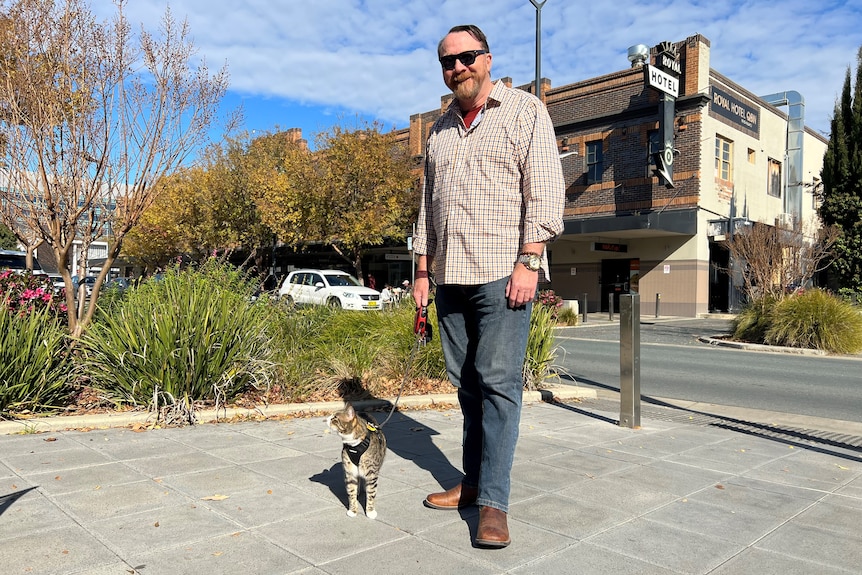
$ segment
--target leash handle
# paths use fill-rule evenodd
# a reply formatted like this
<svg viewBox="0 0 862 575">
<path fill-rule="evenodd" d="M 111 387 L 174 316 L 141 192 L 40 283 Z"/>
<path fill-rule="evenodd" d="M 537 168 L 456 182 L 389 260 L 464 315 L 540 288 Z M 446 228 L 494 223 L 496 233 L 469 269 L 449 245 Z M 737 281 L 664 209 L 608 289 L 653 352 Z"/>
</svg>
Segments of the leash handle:
<svg viewBox="0 0 862 575">
<path fill-rule="evenodd" d="M 414 333 L 421 342 L 424 343 L 427 336 L 427 306 L 420 306 L 416 310 L 414 325 Z"/>
<path fill-rule="evenodd" d="M 430 341 L 432 337 L 431 327 L 427 321 L 427 311 L 431 301 L 426 305 L 417 307 L 414 325 L 414 334 L 416 335 L 418 343 L 423 345 Z"/>
</svg>

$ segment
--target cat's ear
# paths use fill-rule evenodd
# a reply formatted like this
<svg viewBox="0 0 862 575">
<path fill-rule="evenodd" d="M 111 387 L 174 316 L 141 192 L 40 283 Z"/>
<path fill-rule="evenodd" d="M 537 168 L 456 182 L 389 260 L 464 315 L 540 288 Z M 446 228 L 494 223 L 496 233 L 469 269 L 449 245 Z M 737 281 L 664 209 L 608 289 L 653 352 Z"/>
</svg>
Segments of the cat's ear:
<svg viewBox="0 0 862 575">
<path fill-rule="evenodd" d="M 346 403 L 345 411 L 347 415 L 347 417 L 351 419 L 355 417 L 355 412 L 353 407 L 350 403 Z"/>
</svg>

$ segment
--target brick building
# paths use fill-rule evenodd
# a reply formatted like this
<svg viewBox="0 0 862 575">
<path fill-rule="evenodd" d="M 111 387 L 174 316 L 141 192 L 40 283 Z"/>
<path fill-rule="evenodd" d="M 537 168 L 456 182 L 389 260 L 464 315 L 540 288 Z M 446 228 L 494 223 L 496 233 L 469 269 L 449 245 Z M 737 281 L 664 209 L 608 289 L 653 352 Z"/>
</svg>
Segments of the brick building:
<svg viewBox="0 0 862 575">
<path fill-rule="evenodd" d="M 748 221 L 775 224 L 811 221 L 816 211 L 813 193 L 817 186 L 828 140 L 804 126 L 804 100 L 795 90 L 760 97 L 710 68 L 710 41 L 699 34 L 663 47 L 675 55 L 679 66 L 678 91 L 669 120 L 673 147 L 677 152 L 672 163 L 674 188 L 666 187 L 655 174 L 654 153 L 661 151 L 663 129 L 660 101 L 663 93 L 646 84 L 644 69 L 638 62 L 620 71 L 555 88 L 544 78 L 542 92 L 555 127 L 567 188 L 564 235 L 549 247 L 552 280 L 550 287 L 566 299 L 588 300 L 589 311 L 607 311 L 610 295 L 638 291 L 641 295 L 641 314 L 652 314 L 660 294 L 661 315 L 694 316 L 711 311 L 737 310 L 739 303 L 738 281 L 725 271 L 730 263 L 724 241 Z M 410 126 L 398 133 L 415 160 L 419 178 L 429 128 L 451 101 L 452 94 L 442 97 L 440 109 L 411 116 Z M 657 48 L 648 52 L 646 65 L 655 64 Z"/>
</svg>

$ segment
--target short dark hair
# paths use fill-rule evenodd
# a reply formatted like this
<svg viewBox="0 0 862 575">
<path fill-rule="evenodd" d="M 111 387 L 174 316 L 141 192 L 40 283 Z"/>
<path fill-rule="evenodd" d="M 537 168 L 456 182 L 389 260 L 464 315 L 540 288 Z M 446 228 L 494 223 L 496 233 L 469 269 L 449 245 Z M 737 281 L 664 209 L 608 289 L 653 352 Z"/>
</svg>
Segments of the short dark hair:
<svg viewBox="0 0 862 575">
<path fill-rule="evenodd" d="M 490 49 L 488 43 L 487 38 L 480 28 L 475 25 L 470 24 L 466 25 L 460 25 L 452 27 L 446 35 L 447 36 L 452 33 L 465 32 L 469 34 L 481 44 L 483 49 L 490 53 Z M 442 44 L 445 37 L 438 42 L 438 57 L 442 55 Z"/>
</svg>

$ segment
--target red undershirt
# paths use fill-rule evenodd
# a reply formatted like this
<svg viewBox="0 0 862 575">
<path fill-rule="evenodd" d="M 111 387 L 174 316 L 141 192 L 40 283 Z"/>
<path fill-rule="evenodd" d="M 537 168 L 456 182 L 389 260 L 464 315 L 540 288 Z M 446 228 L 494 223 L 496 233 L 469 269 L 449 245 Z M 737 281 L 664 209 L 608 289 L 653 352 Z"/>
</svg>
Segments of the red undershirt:
<svg viewBox="0 0 862 575">
<path fill-rule="evenodd" d="M 463 119 L 465 127 L 469 129 L 473 121 L 479 112 L 482 108 L 482 105 L 471 110 L 465 114 L 463 114 Z"/>
</svg>

